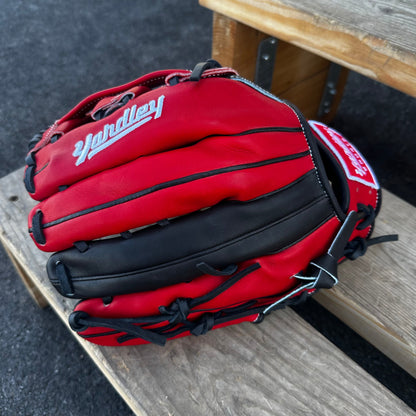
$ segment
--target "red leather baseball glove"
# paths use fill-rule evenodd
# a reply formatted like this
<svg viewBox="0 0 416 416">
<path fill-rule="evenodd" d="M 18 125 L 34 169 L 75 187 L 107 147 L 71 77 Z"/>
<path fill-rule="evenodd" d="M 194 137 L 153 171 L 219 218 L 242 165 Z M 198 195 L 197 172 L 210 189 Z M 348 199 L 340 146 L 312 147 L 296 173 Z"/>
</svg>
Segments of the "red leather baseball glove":
<svg viewBox="0 0 416 416">
<path fill-rule="evenodd" d="M 293 105 L 276 97 L 241 77 L 233 70 L 211 60 L 197 65 L 194 70 L 165 70 L 146 75 L 128 84 L 97 93 L 85 99 L 66 115 L 31 141 L 24 181 L 28 192 L 40 202 L 29 214 L 29 233 L 40 250 L 55 251 L 47 265 L 50 281 L 62 295 L 82 299 L 70 317 L 71 327 L 92 342 L 107 345 L 126 345 L 153 342 L 163 345 L 168 339 L 190 334 L 199 335 L 211 329 L 243 321 L 259 321 L 274 309 L 303 300 L 318 289 L 332 287 L 337 281 L 337 263 L 346 256 L 353 258 L 363 253 L 380 205 L 380 188 L 368 163 L 342 135 L 321 123 L 307 121 Z"/>
</svg>

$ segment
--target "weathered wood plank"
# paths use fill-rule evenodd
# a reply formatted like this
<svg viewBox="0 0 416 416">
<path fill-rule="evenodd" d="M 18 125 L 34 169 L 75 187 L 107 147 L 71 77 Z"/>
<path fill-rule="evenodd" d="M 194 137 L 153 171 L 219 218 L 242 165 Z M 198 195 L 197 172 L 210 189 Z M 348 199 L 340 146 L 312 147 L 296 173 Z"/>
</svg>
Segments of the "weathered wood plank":
<svg viewBox="0 0 416 416">
<path fill-rule="evenodd" d="M 350 0 L 266 0 L 262 1 L 244 0 L 200 0 L 201 5 L 258 30 L 286 41 L 290 43 L 411 95 L 416 96 L 416 5 L 415 1 L 383 0 L 372 1 Z"/>
<path fill-rule="evenodd" d="M 411 415 L 415 413 L 293 312 L 287 309 L 269 317 L 260 325 L 245 324 L 214 331 L 202 337 L 190 337 L 170 342 L 163 348 L 152 345 L 116 348 L 95 346 L 77 337 L 77 339 L 132 409 L 139 415 L 250 415 L 254 414 L 271 415 L 327 414 L 336 415 L 379 415 L 394 414 Z M 20 170 L 0 180 L 0 239 L 41 290 L 51 306 L 66 324 L 68 314 L 72 309 L 74 301 L 63 298 L 48 284 L 45 269 L 46 255 L 35 248 L 26 231 L 26 216 L 33 203 L 23 189 Z"/>
<path fill-rule="evenodd" d="M 352 262 L 346 262 L 340 266 L 340 283 L 330 291 L 323 291 L 315 297 L 319 302 L 411 374 L 416 378 L 416 253 L 416 208 L 384 190 L 381 211 L 376 221 L 374 236 L 399 233 L 399 242 L 383 244 L 369 248 L 365 256 Z"/>
<path fill-rule="evenodd" d="M 414 0 L 320 0 L 279 0 L 284 4 L 291 7 L 312 15 L 323 17 L 330 21 L 336 21 L 352 31 L 360 32 L 364 32 L 371 36 L 384 40 L 397 49 L 416 53 L 416 45 L 414 41 L 416 37 L 416 10 Z"/>
</svg>

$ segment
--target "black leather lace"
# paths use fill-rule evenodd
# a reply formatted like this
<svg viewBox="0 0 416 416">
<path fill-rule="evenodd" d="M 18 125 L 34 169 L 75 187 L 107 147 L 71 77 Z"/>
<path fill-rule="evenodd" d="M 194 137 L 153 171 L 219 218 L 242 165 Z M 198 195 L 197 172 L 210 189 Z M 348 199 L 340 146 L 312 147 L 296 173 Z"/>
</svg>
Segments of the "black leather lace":
<svg viewBox="0 0 416 416">
<path fill-rule="evenodd" d="M 119 334 L 117 340 L 120 344 L 128 341 L 137 338 L 163 346 L 169 338 L 173 338 L 188 331 L 195 336 L 204 334 L 217 325 L 254 314 L 258 315 L 255 323 L 261 322 L 266 314 L 277 309 L 303 302 L 311 293 L 322 288 L 329 288 L 338 282 L 337 275 L 338 261 L 344 256 L 353 260 L 365 253 L 368 246 L 398 239 L 398 235 L 389 235 L 378 237 L 368 240 L 358 237 L 349 242 L 348 241 L 354 229 L 364 229 L 374 224 L 375 212 L 371 206 L 360 205 L 358 212 L 350 212 L 327 252 L 311 262 L 305 273 L 299 273 L 295 276 L 301 283 L 293 289 L 284 294 L 276 294 L 265 298 L 255 299 L 241 304 L 215 311 L 211 310 L 198 310 L 197 307 L 210 301 L 231 287 L 247 275 L 260 268 L 260 264 L 255 263 L 242 270 L 238 271 L 237 265 L 230 265 L 221 270 L 216 269 L 205 263 L 200 263 L 196 266 L 202 272 L 218 276 L 231 276 L 211 292 L 196 298 L 178 298 L 168 306 L 159 306 L 160 315 L 132 318 L 112 319 L 92 317 L 83 311 L 76 311 L 71 314 L 69 320 L 72 329 L 80 333 L 83 337 L 88 338 Z M 111 328 L 109 332 L 87 335 L 81 333 L 92 327 L 98 327 Z M 193 320 L 187 319 L 191 313 L 202 313 L 198 319 Z"/>
<path fill-rule="evenodd" d="M 385 235 L 369 239 L 358 237 L 347 243 L 344 252 L 345 257 L 351 260 L 354 260 L 366 253 L 368 247 L 377 244 L 396 241 L 398 240 L 398 234 L 393 234 L 391 235 Z M 364 216 L 363 217 L 362 221 L 357 225 L 356 230 L 362 230 L 370 226 L 373 227 L 375 222 L 376 214 L 374 208 L 370 205 L 367 206 L 362 204 L 358 204 L 359 213 Z"/>
<path fill-rule="evenodd" d="M 253 313 L 249 308 L 257 301 L 251 301 L 237 307 L 228 308 L 212 313 L 204 313 L 200 318 L 195 321 L 188 320 L 188 315 L 192 312 L 197 312 L 196 307 L 213 299 L 225 291 L 247 275 L 260 268 L 259 263 L 255 263 L 238 272 L 225 281 L 220 285 L 208 293 L 197 298 L 178 298 L 168 306 L 163 306 L 159 307 L 160 315 L 146 317 L 134 318 L 110 319 L 93 317 L 82 311 L 75 311 L 70 315 L 69 322 L 72 329 L 78 332 L 82 332 L 91 327 L 103 327 L 112 329 L 127 334 L 118 338 L 118 342 L 122 343 L 134 338 L 139 338 L 160 345 L 164 345 L 168 338 L 175 336 L 187 331 L 194 335 L 202 335 L 211 329 L 217 322 L 221 323 L 225 320 L 229 320 L 232 315 L 250 314 Z M 150 329 L 149 326 L 160 324 L 167 321 L 169 324 L 159 327 Z M 235 266 L 230 266 L 224 270 L 234 270 Z"/>
<path fill-rule="evenodd" d="M 357 237 L 348 243 L 345 249 L 344 253 L 347 258 L 351 260 L 354 260 L 361 256 L 363 256 L 366 252 L 368 247 L 377 244 L 388 242 L 397 241 L 398 237 L 397 233 L 392 235 L 386 235 L 369 239 L 368 240 L 361 237 Z"/>
</svg>

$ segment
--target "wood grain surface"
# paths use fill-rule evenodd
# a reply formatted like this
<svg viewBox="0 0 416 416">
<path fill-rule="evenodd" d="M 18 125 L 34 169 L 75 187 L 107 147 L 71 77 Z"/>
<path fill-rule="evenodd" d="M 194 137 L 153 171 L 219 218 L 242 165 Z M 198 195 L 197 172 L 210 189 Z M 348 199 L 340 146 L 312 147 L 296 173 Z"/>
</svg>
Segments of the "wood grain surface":
<svg viewBox="0 0 416 416">
<path fill-rule="evenodd" d="M 413 411 L 334 346 L 291 310 L 287 309 L 270 315 L 261 325 L 245 324 L 214 331 L 202 337 L 188 337 L 168 343 L 166 347 L 151 345 L 132 347 L 97 347 L 76 336 L 76 338 L 136 414 L 143 415 L 355 415 L 415 415 Z M 27 213 L 34 204 L 27 195 L 22 184 L 22 169 L 0 179 L 0 239 L 39 289 L 52 307 L 65 323 L 75 301 L 63 298 L 51 287 L 46 277 L 45 264 L 48 255 L 37 250 L 27 234 Z"/>
<path fill-rule="evenodd" d="M 200 4 L 216 12 L 236 20 L 260 31 L 286 41 L 339 64 L 416 97 L 416 3 L 412 0 L 264 0 L 199 0 Z"/>
</svg>

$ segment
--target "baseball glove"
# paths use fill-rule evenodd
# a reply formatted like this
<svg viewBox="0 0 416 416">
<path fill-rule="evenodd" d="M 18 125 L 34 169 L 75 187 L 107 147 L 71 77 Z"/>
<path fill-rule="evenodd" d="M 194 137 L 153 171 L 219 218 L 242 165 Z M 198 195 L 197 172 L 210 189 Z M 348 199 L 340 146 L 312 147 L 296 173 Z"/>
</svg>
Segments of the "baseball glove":
<svg viewBox="0 0 416 416">
<path fill-rule="evenodd" d="M 40 250 L 54 251 L 46 265 L 51 284 L 64 296 L 83 299 L 70 316 L 71 327 L 87 340 L 104 345 L 128 345 L 152 342 L 162 345 L 169 339 L 190 334 L 199 335 L 211 329 L 244 321 L 259 322 L 272 310 L 301 301 L 319 289 L 332 287 L 337 281 L 337 263 L 346 257 L 353 258 L 364 253 L 380 203 L 380 188 L 370 167 L 361 155 L 342 135 L 321 123 L 307 121 L 293 105 L 276 97 L 241 77 L 233 70 L 212 60 L 196 65 L 194 70 L 165 70 L 146 75 L 130 83 L 90 95 L 48 129 L 30 141 L 24 180 L 28 193 L 39 202 L 29 214 L 29 233 Z"/>
</svg>

